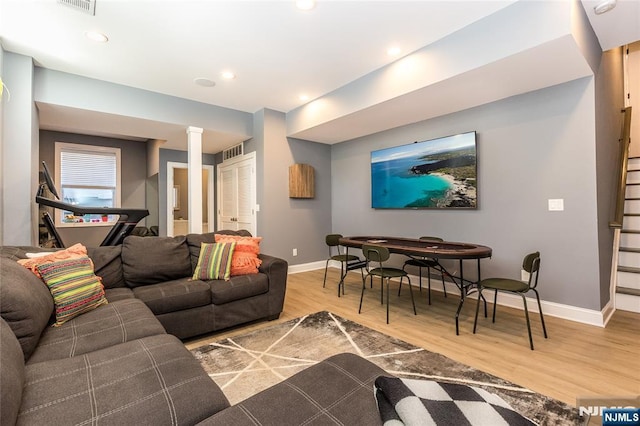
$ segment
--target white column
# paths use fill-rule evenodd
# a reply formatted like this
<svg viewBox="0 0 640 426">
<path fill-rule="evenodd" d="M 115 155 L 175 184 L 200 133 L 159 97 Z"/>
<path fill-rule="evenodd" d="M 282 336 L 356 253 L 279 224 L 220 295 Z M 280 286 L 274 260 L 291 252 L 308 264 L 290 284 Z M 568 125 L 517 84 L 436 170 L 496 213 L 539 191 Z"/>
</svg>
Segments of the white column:
<svg viewBox="0 0 640 426">
<path fill-rule="evenodd" d="M 187 127 L 188 143 L 188 196 L 189 222 L 188 233 L 202 233 L 202 224 L 203 220 L 202 213 L 202 139 L 203 128 L 191 127 Z"/>
</svg>

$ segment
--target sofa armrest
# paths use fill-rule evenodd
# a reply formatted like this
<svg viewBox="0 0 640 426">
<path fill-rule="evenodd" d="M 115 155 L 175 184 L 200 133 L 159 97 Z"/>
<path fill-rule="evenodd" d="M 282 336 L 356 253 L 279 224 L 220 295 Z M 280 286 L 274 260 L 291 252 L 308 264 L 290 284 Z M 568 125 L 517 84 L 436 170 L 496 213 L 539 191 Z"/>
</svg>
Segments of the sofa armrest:
<svg viewBox="0 0 640 426">
<path fill-rule="evenodd" d="M 269 319 L 276 319 L 283 310 L 284 299 L 286 290 L 286 285 L 288 270 L 288 263 L 283 259 L 260 253 L 259 258 L 263 261 L 258 271 L 267 275 L 269 282 L 269 296 L 268 300 L 269 306 Z"/>
</svg>

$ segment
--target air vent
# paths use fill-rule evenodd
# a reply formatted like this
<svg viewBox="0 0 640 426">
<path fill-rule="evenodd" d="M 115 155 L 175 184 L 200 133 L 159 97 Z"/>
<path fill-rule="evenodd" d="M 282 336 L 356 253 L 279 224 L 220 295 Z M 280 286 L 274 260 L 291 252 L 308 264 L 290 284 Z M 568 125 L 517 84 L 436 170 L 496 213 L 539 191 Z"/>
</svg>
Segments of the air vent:
<svg viewBox="0 0 640 426">
<path fill-rule="evenodd" d="M 95 0 L 58 0 L 58 3 L 66 5 L 72 8 L 81 12 L 89 14 L 95 16 Z"/>
<path fill-rule="evenodd" d="M 223 153 L 223 162 L 227 161 L 235 157 L 244 155 L 243 154 L 243 144 L 241 143 L 237 145 L 236 145 L 224 150 Z"/>
</svg>

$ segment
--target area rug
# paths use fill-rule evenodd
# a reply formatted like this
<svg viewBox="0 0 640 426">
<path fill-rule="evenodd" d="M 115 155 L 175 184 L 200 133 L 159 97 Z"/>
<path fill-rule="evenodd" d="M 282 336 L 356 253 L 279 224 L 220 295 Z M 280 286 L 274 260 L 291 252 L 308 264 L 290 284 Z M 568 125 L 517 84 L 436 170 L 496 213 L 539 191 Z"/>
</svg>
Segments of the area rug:
<svg viewBox="0 0 640 426">
<path fill-rule="evenodd" d="M 576 425 L 580 420 L 576 408 L 440 355 L 412 345 L 331 313 L 324 311 L 262 329 L 243 335 L 219 341 L 191 350 L 210 376 L 223 390 L 233 405 L 332 355 L 344 352 L 355 353 L 371 361 L 393 375 L 406 378 L 418 378 L 464 384 L 483 388 L 500 396 L 521 414 L 542 425 Z"/>
</svg>

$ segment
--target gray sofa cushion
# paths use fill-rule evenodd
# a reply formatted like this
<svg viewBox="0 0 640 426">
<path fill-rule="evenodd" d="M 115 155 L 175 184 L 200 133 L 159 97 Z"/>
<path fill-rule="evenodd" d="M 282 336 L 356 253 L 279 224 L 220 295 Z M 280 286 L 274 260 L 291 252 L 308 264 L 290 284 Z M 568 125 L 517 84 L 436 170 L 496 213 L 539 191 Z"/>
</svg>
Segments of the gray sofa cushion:
<svg viewBox="0 0 640 426">
<path fill-rule="evenodd" d="M 135 298 L 132 289 L 125 287 L 117 287 L 115 288 L 105 289 L 105 296 L 110 303 L 121 300 L 131 299 Z"/>
<path fill-rule="evenodd" d="M 171 312 L 207 305 L 211 303 L 211 293 L 209 285 L 205 282 L 188 278 L 182 278 L 182 279 L 170 281 L 149 286 L 137 287 L 133 289 L 134 296 L 143 301 L 151 310 L 155 315 Z"/>
<path fill-rule="evenodd" d="M 42 332 L 47 326 L 53 312 L 54 304 L 50 291 L 41 279 L 37 277 L 30 271 L 13 260 L 6 258 L 0 258 L 0 265 L 2 275 L 0 282 L 0 314 L 13 331 L 21 345 L 25 360 L 29 359 L 35 348 Z"/>
<path fill-rule="evenodd" d="M 77 317 L 65 323 L 59 327 L 48 327 L 42 335 L 39 344 L 28 362 L 30 364 L 45 361 L 73 357 L 143 337 L 164 334 L 165 330 L 146 305 L 138 299 L 129 299 L 109 303 Z"/>
<path fill-rule="evenodd" d="M 215 234 L 246 236 L 250 237 L 252 236 L 250 232 L 246 230 L 240 230 L 236 231 L 230 230 L 220 230 L 215 232 L 200 234 L 189 234 L 186 236 L 192 265 L 192 270 L 195 270 L 200 253 L 201 243 L 215 243 Z"/>
<path fill-rule="evenodd" d="M 298 425 L 304 424 L 378 425 L 382 424 L 374 396 L 373 387 L 376 377 L 388 374 L 369 361 L 356 355 L 347 353 L 334 356 L 312 367 L 307 368 L 286 380 L 231 407 L 200 423 L 202 425 L 281 425 L 285 419 L 287 424 Z M 283 401 L 287 402 L 283 411 Z M 286 410 L 286 417 L 282 416 Z"/>
<path fill-rule="evenodd" d="M 124 278 L 121 257 L 122 245 L 116 246 L 103 246 L 87 248 L 87 253 L 94 263 L 94 271 L 97 276 L 101 277 L 105 289 L 112 288 L 126 287 Z"/>
<path fill-rule="evenodd" d="M 190 276 L 192 272 L 189 251 L 185 236 L 173 237 L 146 237 L 130 236 L 124 239 L 122 247 L 122 258 L 124 278 L 128 286 L 135 287 L 173 280 Z"/>
<path fill-rule="evenodd" d="M 19 343 L 16 337 L 7 323 L 0 318 L 0 365 L 2 369 L 2 374 L 0 374 L 0 425 L 14 425 L 16 421 L 21 403 L 22 395 L 21 391 L 24 385 L 25 377 L 25 368 L 23 352 Z"/>
<path fill-rule="evenodd" d="M 232 277 L 229 281 L 219 280 L 212 280 L 207 282 L 211 290 L 211 297 L 212 301 L 215 305 L 219 305 L 261 294 L 267 293 L 269 289 L 269 281 L 267 275 L 263 274 L 252 274 L 248 275 L 243 275 Z"/>
<path fill-rule="evenodd" d="M 177 338 L 166 334 L 136 340 L 68 359 L 51 361 L 28 365 L 26 369 L 26 380 L 18 422 L 27 425 L 97 424 L 116 425 L 130 424 L 137 425 L 193 424 L 229 406 L 228 401 L 220 389 L 207 375 L 198 362 Z"/>
</svg>

